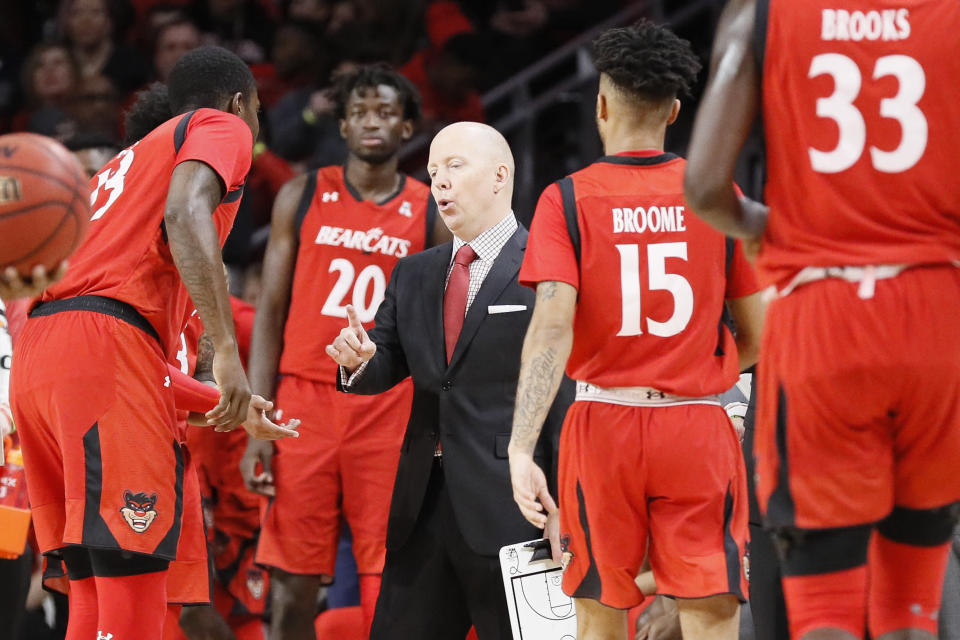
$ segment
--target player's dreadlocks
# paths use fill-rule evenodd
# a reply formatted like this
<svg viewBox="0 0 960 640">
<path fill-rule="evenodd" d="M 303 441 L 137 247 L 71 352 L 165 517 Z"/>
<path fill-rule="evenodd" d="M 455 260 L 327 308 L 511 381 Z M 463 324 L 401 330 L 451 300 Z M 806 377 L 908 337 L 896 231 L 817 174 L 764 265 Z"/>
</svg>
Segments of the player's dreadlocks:
<svg viewBox="0 0 960 640">
<path fill-rule="evenodd" d="M 592 44 L 592 57 L 596 69 L 609 77 L 617 88 L 637 98 L 657 102 L 689 95 L 701 65 L 691 48 L 689 41 L 680 38 L 667 28 L 643 19 L 629 27 L 611 29 L 601 34 Z"/>
<path fill-rule="evenodd" d="M 335 75 L 333 79 L 332 97 L 336 105 L 336 116 L 341 119 L 346 118 L 346 107 L 353 90 L 374 89 L 381 85 L 389 86 L 395 89 L 398 95 L 398 99 L 403 108 L 403 120 L 411 120 L 415 123 L 421 118 L 421 99 L 417 88 L 405 77 L 384 64 L 374 64 L 361 66 L 350 72 Z"/>
<path fill-rule="evenodd" d="M 167 86 L 159 82 L 155 82 L 146 89 L 138 92 L 134 103 L 124 116 L 125 132 L 123 146 L 129 146 L 142 138 L 159 126 L 174 116 L 170 104 Z"/>
<path fill-rule="evenodd" d="M 235 93 L 240 92 L 247 96 L 255 89 L 255 80 L 248 66 L 238 56 L 220 47 L 206 46 L 186 52 L 175 64 L 167 82 L 170 104 L 173 114 L 178 114 L 190 109 L 206 107 L 218 108 Z"/>
</svg>

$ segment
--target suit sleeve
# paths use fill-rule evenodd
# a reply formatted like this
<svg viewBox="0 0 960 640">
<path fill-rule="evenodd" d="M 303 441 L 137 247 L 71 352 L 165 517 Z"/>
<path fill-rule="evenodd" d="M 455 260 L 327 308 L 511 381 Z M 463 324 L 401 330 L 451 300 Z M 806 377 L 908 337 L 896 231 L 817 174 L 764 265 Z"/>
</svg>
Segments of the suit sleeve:
<svg viewBox="0 0 960 640">
<path fill-rule="evenodd" d="M 401 270 L 404 261 L 400 260 L 394 268 L 383 300 L 379 307 L 375 317 L 375 327 L 368 332 L 369 337 L 376 345 L 377 349 L 373 358 L 367 362 L 362 372 L 354 377 L 349 386 L 344 383 L 338 371 L 336 382 L 339 390 L 350 393 L 369 395 L 381 393 L 391 388 L 409 376 L 409 370 L 406 356 L 401 343 L 397 318 L 397 305 L 398 291 L 402 279 Z"/>
</svg>

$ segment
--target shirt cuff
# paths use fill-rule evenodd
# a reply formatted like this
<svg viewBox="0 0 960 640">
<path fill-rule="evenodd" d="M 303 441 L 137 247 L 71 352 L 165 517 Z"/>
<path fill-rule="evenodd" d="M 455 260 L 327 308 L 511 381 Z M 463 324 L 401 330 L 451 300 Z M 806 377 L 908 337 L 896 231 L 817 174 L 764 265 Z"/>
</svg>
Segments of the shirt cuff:
<svg viewBox="0 0 960 640">
<path fill-rule="evenodd" d="M 343 366 L 339 367 L 340 382 L 344 390 L 348 390 L 361 376 L 365 369 L 369 361 L 362 363 L 352 374 L 348 374 L 346 370 Z"/>
</svg>

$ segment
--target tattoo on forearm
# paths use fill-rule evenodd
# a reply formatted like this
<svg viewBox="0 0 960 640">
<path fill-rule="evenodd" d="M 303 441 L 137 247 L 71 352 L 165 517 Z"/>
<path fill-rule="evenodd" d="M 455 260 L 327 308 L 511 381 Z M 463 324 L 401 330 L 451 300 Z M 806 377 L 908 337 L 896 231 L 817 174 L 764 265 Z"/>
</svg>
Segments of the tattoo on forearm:
<svg viewBox="0 0 960 640">
<path fill-rule="evenodd" d="M 214 344 L 212 338 L 205 333 L 200 336 L 198 343 L 198 351 L 195 372 L 196 379 L 212 379 L 213 363 L 215 352 Z"/>
<path fill-rule="evenodd" d="M 512 433 L 512 438 L 515 445 L 532 453 L 562 376 L 562 363 L 557 362 L 557 350 L 553 347 L 547 347 L 543 351 L 521 366 Z"/>
<path fill-rule="evenodd" d="M 557 283 L 553 281 L 545 281 L 547 282 L 542 282 L 537 286 L 536 293 L 536 298 L 538 302 L 548 300 L 554 298 L 558 290 Z"/>
</svg>

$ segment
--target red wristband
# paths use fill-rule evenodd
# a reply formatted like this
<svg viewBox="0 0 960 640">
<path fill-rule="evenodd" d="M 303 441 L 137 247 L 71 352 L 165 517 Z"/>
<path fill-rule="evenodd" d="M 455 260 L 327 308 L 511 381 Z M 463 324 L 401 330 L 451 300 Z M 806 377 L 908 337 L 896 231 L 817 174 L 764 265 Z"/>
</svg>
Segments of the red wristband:
<svg viewBox="0 0 960 640">
<path fill-rule="evenodd" d="M 199 413 L 206 413 L 216 406 L 220 398 L 219 392 L 216 387 L 201 382 L 181 372 L 178 368 L 168 364 L 168 372 L 174 391 L 176 409 Z"/>
</svg>

